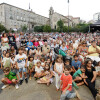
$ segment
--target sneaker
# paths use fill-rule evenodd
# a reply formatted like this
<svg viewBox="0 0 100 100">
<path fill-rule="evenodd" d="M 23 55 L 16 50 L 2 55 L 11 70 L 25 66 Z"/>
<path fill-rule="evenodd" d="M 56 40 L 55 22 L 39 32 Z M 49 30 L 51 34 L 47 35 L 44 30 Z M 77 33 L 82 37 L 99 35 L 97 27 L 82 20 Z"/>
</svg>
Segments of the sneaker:
<svg viewBox="0 0 100 100">
<path fill-rule="evenodd" d="M 18 84 L 16 84 L 15 87 L 17 90 L 19 88 Z"/>
<path fill-rule="evenodd" d="M 25 82 L 28 83 L 28 79 L 26 77 Z"/>
<path fill-rule="evenodd" d="M 3 90 L 4 89 L 10 85 L 3 85 L 1 89 Z"/>
<path fill-rule="evenodd" d="M 23 80 L 20 80 L 19 83 L 21 86 L 23 82 Z"/>
</svg>

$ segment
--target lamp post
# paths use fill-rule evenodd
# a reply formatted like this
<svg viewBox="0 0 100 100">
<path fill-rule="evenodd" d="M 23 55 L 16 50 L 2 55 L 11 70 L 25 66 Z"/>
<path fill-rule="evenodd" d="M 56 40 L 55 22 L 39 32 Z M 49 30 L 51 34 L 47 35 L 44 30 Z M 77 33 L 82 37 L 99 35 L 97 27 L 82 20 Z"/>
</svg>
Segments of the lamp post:
<svg viewBox="0 0 100 100">
<path fill-rule="evenodd" d="M 68 1 L 68 35 L 69 33 L 69 0 Z"/>
<path fill-rule="evenodd" d="M 30 8 L 30 2 L 29 5 L 29 34 L 30 32 L 30 13 L 31 15 L 30 11 L 31 13 Z"/>
</svg>

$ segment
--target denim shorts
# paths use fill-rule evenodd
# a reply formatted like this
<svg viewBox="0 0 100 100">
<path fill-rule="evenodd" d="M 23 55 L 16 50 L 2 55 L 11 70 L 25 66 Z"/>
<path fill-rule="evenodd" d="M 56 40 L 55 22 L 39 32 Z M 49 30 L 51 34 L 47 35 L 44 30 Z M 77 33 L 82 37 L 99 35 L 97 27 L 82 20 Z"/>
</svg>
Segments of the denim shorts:
<svg viewBox="0 0 100 100">
<path fill-rule="evenodd" d="M 19 68 L 19 72 L 26 72 L 26 68 L 24 66 L 23 68 Z"/>
</svg>

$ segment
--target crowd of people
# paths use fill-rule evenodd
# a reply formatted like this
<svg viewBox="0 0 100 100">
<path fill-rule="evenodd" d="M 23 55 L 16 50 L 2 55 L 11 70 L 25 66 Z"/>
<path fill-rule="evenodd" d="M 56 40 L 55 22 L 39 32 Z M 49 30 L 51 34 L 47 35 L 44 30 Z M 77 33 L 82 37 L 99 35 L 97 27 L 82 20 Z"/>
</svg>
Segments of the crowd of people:
<svg viewBox="0 0 100 100">
<path fill-rule="evenodd" d="M 30 81 L 34 79 L 37 81 L 37 84 L 47 84 L 47 87 L 48 86 L 54 82 L 55 82 L 55 86 L 58 92 L 60 89 L 62 92 L 60 99 L 65 100 L 66 96 L 68 98 L 73 98 L 77 96 L 76 92 L 72 92 L 72 87 L 75 87 L 77 90 L 81 85 L 85 84 L 90 90 L 94 98 L 96 98 L 97 94 L 100 95 L 99 87 L 98 89 L 95 88 L 95 84 L 96 78 L 100 76 L 100 36 L 95 33 L 94 34 L 90 33 L 86 34 L 82 33 L 78 34 L 79 33 L 70 33 L 72 34 L 62 33 L 24 33 L 20 32 L 22 33 L 3 33 L 0 38 L 1 50 L 0 68 L 3 70 L 5 77 L 1 79 L 2 83 L 4 84 L 2 88 L 3 89 L 12 84 L 14 84 L 17 90 L 21 84 L 22 86 L 24 79 L 27 85 L 29 80 Z"/>
</svg>

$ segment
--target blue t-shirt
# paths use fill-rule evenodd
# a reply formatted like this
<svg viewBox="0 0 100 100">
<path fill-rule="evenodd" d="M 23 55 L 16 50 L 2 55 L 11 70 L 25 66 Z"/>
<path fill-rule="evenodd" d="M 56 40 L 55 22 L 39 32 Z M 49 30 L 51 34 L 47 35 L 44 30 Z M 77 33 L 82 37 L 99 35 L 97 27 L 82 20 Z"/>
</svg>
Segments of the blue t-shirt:
<svg viewBox="0 0 100 100">
<path fill-rule="evenodd" d="M 27 46 L 29 47 L 33 46 L 33 43 L 31 42 L 27 42 Z"/>
<path fill-rule="evenodd" d="M 79 61 L 75 62 L 75 60 L 72 61 L 72 66 L 74 66 L 74 68 L 78 69 L 76 68 L 80 68 L 81 64 L 81 62 Z"/>
</svg>

